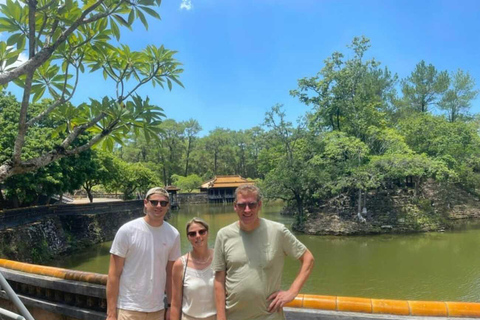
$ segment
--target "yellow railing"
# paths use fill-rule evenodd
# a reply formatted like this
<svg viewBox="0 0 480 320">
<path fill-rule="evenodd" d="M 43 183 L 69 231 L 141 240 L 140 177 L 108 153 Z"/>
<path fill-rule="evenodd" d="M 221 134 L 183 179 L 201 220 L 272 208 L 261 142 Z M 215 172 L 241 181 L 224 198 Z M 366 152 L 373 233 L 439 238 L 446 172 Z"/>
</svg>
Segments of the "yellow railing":
<svg viewBox="0 0 480 320">
<path fill-rule="evenodd" d="M 480 303 L 464 302 L 417 301 L 377 299 L 361 298 L 354 297 L 326 296 L 303 294 L 299 294 L 295 300 L 286 305 L 289 307 L 316 309 L 349 312 L 357 312 L 379 314 L 387 314 L 409 316 L 425 316 L 448 317 L 467 317 L 480 318 Z"/>
<path fill-rule="evenodd" d="M 379 314 L 385 314 L 409 316 L 463 317 L 467 317 L 480 318 L 480 303 L 466 302 L 415 301 L 360 298 L 354 297 L 327 296 L 304 294 L 300 294 L 291 302 L 286 307 L 349 312 L 357 312 Z M 92 273 L 25 263 L 8 260 L 4 259 L 0 259 L 0 267 L 11 269 L 28 273 L 49 276 L 68 280 L 72 280 L 105 285 L 107 281 L 107 276 L 103 274 Z"/>
<path fill-rule="evenodd" d="M 101 284 L 105 285 L 107 281 L 107 275 L 102 274 L 87 272 L 78 271 L 60 268 L 38 265 L 31 264 L 25 263 L 9 260 L 4 259 L 0 259 L 0 266 L 5 268 L 24 272 L 28 273 L 41 275 L 54 277 L 69 280 L 81 281 L 91 283 L 97 284 Z"/>
</svg>

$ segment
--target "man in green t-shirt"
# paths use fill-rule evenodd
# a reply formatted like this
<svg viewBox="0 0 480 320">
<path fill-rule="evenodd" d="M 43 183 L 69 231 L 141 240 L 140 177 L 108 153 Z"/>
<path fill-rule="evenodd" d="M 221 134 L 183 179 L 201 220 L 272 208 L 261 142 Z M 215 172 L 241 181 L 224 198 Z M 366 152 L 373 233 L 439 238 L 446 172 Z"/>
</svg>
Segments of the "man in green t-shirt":
<svg viewBox="0 0 480 320">
<path fill-rule="evenodd" d="M 215 272 L 215 294 L 217 313 L 217 320 L 248 320 L 252 319 L 273 320 L 285 319 L 283 311 L 283 306 L 294 299 L 307 279 L 313 267 L 314 259 L 310 251 L 282 224 L 261 218 L 258 215 L 262 205 L 260 190 L 255 185 L 246 184 L 238 187 L 235 193 L 234 208 L 240 220 L 223 228 L 217 234 L 212 268 Z M 280 290 L 285 255 L 290 255 L 301 262 L 301 270 L 287 291 Z"/>
</svg>

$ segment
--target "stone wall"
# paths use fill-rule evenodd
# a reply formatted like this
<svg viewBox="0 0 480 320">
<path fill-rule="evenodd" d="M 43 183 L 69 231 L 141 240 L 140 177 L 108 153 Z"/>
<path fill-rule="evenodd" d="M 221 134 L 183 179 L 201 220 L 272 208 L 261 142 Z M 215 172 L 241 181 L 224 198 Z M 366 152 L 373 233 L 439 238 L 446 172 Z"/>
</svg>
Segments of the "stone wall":
<svg viewBox="0 0 480 320">
<path fill-rule="evenodd" d="M 95 198 L 99 198 L 118 199 L 123 199 L 123 194 L 115 193 L 94 192 L 93 192 L 92 193 L 93 197 Z M 72 198 L 87 198 L 87 192 L 83 189 L 76 191 Z"/>
<path fill-rule="evenodd" d="M 209 202 L 207 193 L 180 193 L 178 194 L 177 195 L 177 200 L 180 205 L 185 204 L 200 204 L 207 203 Z"/>
<path fill-rule="evenodd" d="M 303 224 L 296 224 L 294 228 L 307 234 L 330 235 L 347 235 L 385 233 L 398 233 L 421 232 L 444 230 L 452 227 L 457 220 L 475 218 L 480 218 L 480 199 L 473 195 L 453 185 L 443 185 L 430 179 L 417 190 L 400 188 L 385 190 L 374 190 L 367 193 L 365 208 L 367 212 L 363 214 L 366 222 L 360 222 L 357 217 L 358 193 L 342 194 L 328 201 L 321 208 L 310 208 Z"/>
<path fill-rule="evenodd" d="M 79 205 L 65 205 L 57 209 L 55 213 L 40 216 L 33 222 L 7 227 L 0 231 L 0 253 L 3 257 L 14 260 L 26 262 L 41 263 L 61 255 L 68 254 L 95 244 L 112 240 L 118 228 L 126 222 L 137 217 L 143 216 L 143 206 L 142 201 L 130 201 L 123 203 L 93 204 Z"/>
</svg>

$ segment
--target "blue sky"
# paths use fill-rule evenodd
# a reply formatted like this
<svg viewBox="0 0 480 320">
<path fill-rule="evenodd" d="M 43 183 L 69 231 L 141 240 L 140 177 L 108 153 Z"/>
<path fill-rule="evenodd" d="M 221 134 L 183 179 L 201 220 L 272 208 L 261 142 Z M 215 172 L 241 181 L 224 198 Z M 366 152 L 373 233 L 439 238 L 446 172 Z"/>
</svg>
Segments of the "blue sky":
<svg viewBox="0 0 480 320">
<path fill-rule="evenodd" d="M 373 56 L 402 78 L 408 76 L 421 59 L 431 63 L 439 70 L 455 71 L 460 68 L 471 73 L 480 88 L 480 1 L 398 1 L 386 0 L 374 1 L 360 0 L 354 1 L 334 0 L 164 0 L 159 10 L 162 21 L 151 19 L 148 32 L 140 25 L 136 25 L 133 32 L 124 30 L 121 41 L 138 50 L 149 44 L 162 45 L 179 52 L 175 57 L 184 64 L 185 71 L 181 78 L 186 89 L 176 86 L 171 92 L 149 86 L 143 88 L 139 93 L 150 97 L 151 101 L 164 109 L 167 117 L 180 121 L 196 118 L 203 128 L 203 135 L 217 126 L 237 130 L 250 128 L 263 122 L 265 112 L 277 103 L 282 103 L 289 118 L 293 121 L 310 109 L 289 95 L 289 90 L 297 88 L 297 79 L 315 74 L 323 67 L 323 60 L 337 50 L 352 56 L 346 47 L 355 36 L 364 35 L 372 40 L 369 55 Z M 91 97 L 100 98 L 113 87 L 103 81 L 101 74 L 85 77 L 73 102 L 80 103 Z M 480 112 L 480 99 L 474 102 L 473 112 Z"/>
</svg>

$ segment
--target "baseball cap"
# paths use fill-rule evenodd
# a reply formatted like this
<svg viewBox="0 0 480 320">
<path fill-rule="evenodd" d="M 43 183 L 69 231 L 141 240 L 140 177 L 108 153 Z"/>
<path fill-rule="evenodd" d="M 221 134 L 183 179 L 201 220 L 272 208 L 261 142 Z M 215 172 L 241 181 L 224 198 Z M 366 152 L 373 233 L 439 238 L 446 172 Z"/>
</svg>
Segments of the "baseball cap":
<svg viewBox="0 0 480 320">
<path fill-rule="evenodd" d="M 159 194 L 164 196 L 169 199 L 170 199 L 168 192 L 163 188 L 159 187 L 155 187 L 148 190 L 145 196 L 145 199 L 148 199 L 151 195 L 155 194 Z"/>
</svg>

